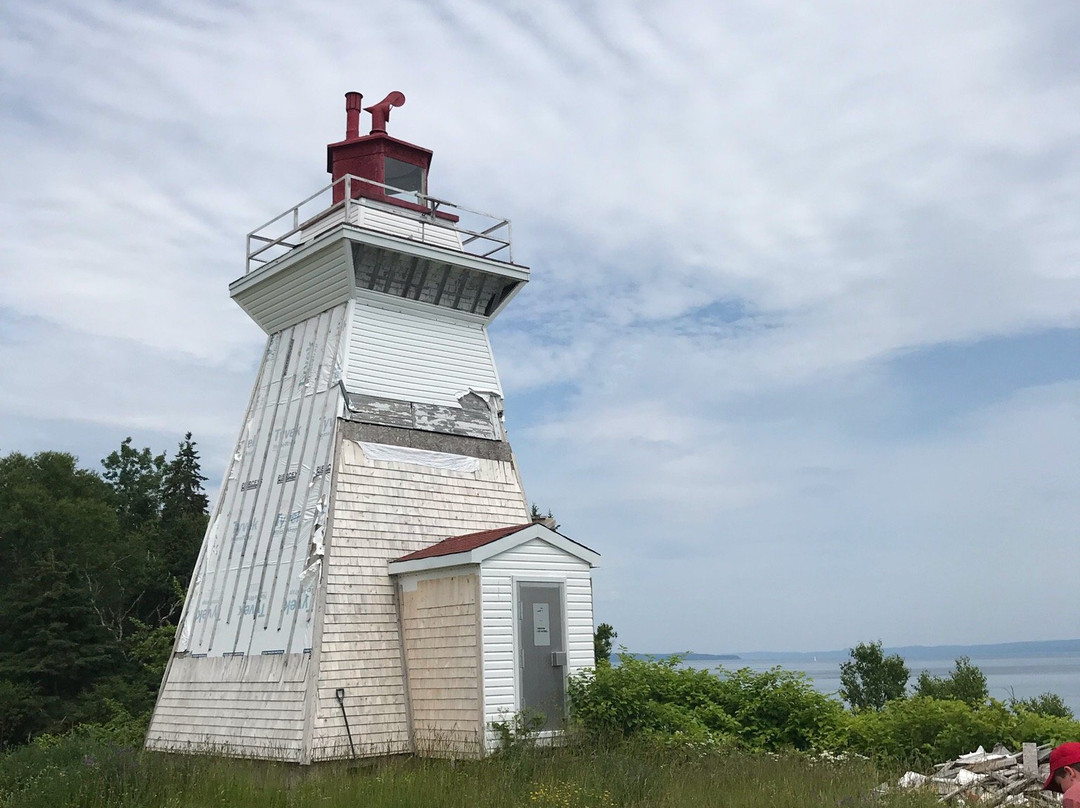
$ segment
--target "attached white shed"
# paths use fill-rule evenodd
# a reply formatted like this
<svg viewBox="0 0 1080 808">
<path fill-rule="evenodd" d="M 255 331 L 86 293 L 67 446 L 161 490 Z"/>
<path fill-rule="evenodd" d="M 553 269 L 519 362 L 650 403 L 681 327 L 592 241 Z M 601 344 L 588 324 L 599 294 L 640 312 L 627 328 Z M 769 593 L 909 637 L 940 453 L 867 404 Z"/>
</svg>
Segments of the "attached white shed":
<svg viewBox="0 0 1080 808">
<path fill-rule="evenodd" d="M 536 522 L 453 537 L 389 562 L 389 572 L 396 582 L 406 673 L 407 705 L 413 749 L 431 754 L 484 754 L 498 742 L 492 724 L 510 720 L 520 711 L 541 718 L 544 734 L 560 731 L 567 713 L 566 688 L 568 675 L 594 665 L 591 570 L 600 558 L 596 552 Z"/>
</svg>

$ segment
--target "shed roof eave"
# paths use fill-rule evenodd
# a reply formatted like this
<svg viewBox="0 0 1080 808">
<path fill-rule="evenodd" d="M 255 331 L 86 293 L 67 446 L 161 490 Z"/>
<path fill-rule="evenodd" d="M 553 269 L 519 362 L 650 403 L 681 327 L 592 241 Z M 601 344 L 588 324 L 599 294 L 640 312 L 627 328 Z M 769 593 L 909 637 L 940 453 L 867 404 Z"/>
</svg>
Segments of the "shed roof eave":
<svg viewBox="0 0 1080 808">
<path fill-rule="evenodd" d="M 535 539 L 539 539 L 575 557 L 593 567 L 597 566 L 601 554 L 540 524 L 533 524 L 511 534 L 467 551 L 427 557 L 405 561 L 391 561 L 388 565 L 390 575 L 395 575 L 458 566 L 481 565 L 484 561 Z"/>
</svg>

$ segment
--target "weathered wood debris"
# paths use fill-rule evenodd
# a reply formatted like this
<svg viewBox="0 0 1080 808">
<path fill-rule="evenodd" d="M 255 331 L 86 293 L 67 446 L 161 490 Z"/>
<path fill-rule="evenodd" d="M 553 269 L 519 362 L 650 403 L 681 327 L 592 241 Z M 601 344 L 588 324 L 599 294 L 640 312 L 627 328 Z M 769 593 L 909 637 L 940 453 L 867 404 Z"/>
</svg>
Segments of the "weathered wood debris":
<svg viewBox="0 0 1080 808">
<path fill-rule="evenodd" d="M 1041 790 L 1049 772 L 1049 757 L 1052 746 L 1039 746 L 1033 743 L 1024 743 L 1021 752 L 1014 752 L 999 744 L 987 753 L 982 746 L 975 751 L 939 765 L 933 774 L 927 775 L 909 771 L 900 778 L 895 786 L 905 789 L 934 789 L 942 803 L 977 803 L 983 808 L 1012 805 L 1061 805 L 1061 795 Z M 881 791 L 892 790 L 890 784 L 883 784 Z"/>
</svg>

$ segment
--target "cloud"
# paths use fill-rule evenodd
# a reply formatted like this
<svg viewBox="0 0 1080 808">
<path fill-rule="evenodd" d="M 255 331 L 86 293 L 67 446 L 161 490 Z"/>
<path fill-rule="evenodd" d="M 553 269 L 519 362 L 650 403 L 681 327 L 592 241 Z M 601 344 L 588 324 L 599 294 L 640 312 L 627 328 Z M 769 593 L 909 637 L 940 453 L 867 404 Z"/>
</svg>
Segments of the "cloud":
<svg viewBox="0 0 1080 808">
<path fill-rule="evenodd" d="M 1080 510 L 1073 495 L 1080 445 L 1080 382 L 1035 387 L 967 415 L 954 429 L 917 435 L 853 435 L 844 422 L 854 409 L 872 404 L 860 395 L 834 396 L 831 412 L 793 404 L 788 411 L 691 423 L 670 413 L 639 413 L 627 425 L 617 412 L 596 412 L 591 423 L 579 428 L 576 421 L 517 443 L 530 486 L 543 490 L 563 525 L 576 527 L 604 556 L 597 598 L 601 618 L 624 628 L 631 648 L 749 651 L 773 646 L 814 651 L 883 635 L 899 645 L 933 633 L 936 642 L 969 642 L 1070 635 L 1068 589 L 1049 580 L 1045 562 L 1072 545 Z M 1039 619 L 1033 627 L 1022 603 L 1039 603 Z M 605 575 L 616 580 L 616 598 L 605 584 Z M 649 616 L 661 602 L 663 617 Z"/>
<path fill-rule="evenodd" d="M 1074 343 L 1039 338 L 1080 329 L 1080 236 L 1075 227 L 1080 171 L 1080 89 L 1069 32 L 1080 29 L 1076 5 L 910 3 L 888 9 L 780 3 L 625 5 L 407 2 L 365 8 L 335 0 L 307 3 L 82 4 L 53 0 L 5 7 L 0 35 L 3 146 L 0 259 L 0 447 L 68 448 L 88 456 L 137 429 L 154 441 L 195 429 L 207 469 L 218 467 L 234 437 L 265 336 L 227 299 L 227 283 L 243 273 L 244 234 L 325 183 L 323 146 L 343 134 L 342 93 L 359 88 L 370 102 L 397 88 L 409 98 L 390 123 L 393 134 L 435 149 L 431 186 L 437 195 L 514 218 L 515 256 L 534 269 L 533 281 L 491 328 L 515 443 L 531 496 L 555 511 L 571 534 L 605 551 L 597 604 L 629 643 L 655 647 L 676 615 L 695 648 L 840 646 L 882 635 L 888 642 L 1027 638 L 1012 617 L 988 629 L 981 615 L 1019 573 L 1018 596 L 1043 604 L 1032 558 L 1061 542 L 1077 515 L 1059 493 L 1076 485 L 1075 362 L 1039 379 L 1002 372 L 1001 356 L 1036 357 Z M 948 382 L 982 373 L 1001 379 L 994 389 Z"/>
</svg>

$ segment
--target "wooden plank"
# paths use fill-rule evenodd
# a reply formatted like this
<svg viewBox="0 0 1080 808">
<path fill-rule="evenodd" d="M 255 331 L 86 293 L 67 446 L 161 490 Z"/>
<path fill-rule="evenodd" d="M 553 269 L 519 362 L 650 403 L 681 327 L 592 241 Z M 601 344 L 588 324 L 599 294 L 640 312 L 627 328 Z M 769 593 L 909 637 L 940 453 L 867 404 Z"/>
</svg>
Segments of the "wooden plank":
<svg viewBox="0 0 1080 808">
<path fill-rule="evenodd" d="M 1022 746 L 1022 771 L 1029 777 L 1038 778 L 1039 774 L 1039 765 L 1038 744 L 1030 742 L 1025 742 Z"/>
</svg>

